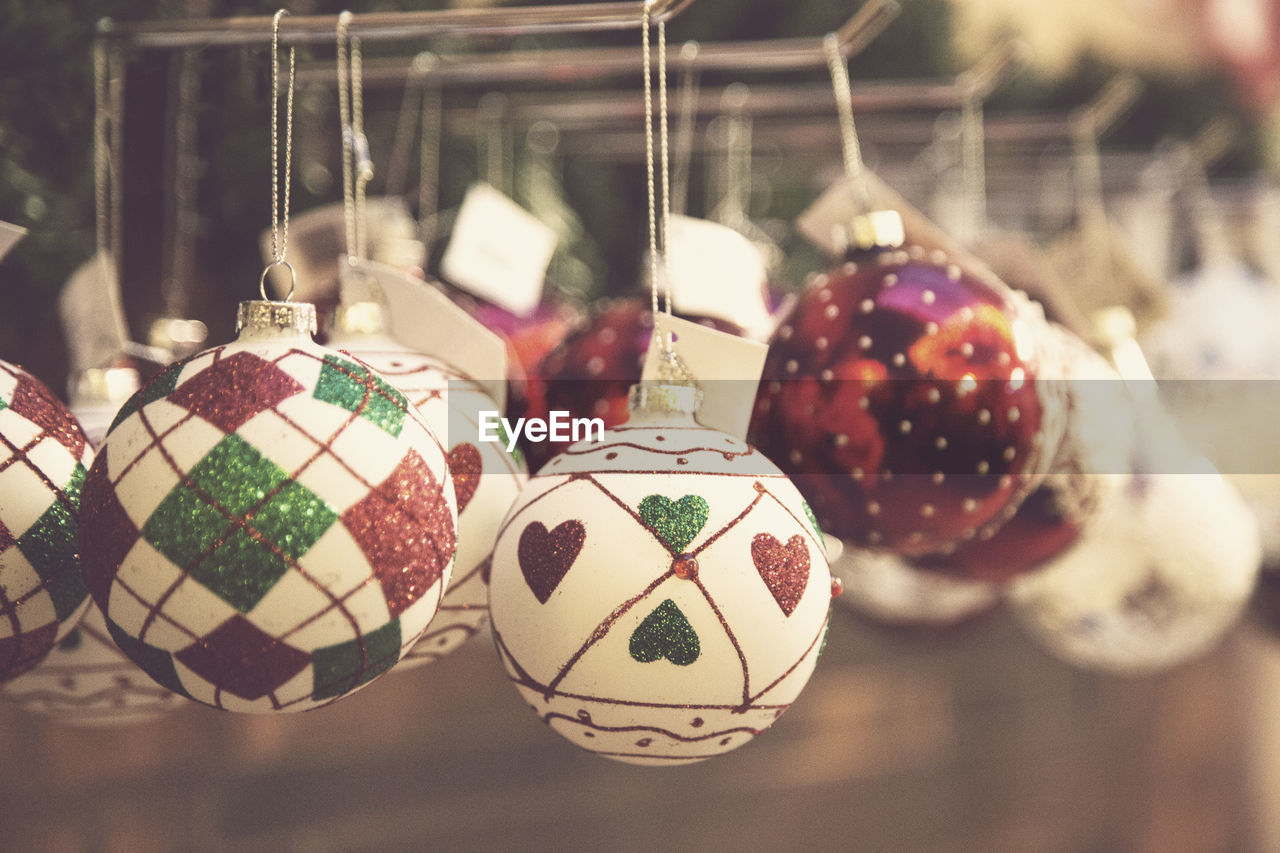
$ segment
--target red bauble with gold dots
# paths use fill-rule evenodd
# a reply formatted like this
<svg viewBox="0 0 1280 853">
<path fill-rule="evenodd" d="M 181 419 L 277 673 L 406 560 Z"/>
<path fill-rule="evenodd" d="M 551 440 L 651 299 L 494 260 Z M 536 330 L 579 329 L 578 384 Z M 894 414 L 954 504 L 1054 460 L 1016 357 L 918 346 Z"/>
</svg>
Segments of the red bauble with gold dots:
<svg viewBox="0 0 1280 853">
<path fill-rule="evenodd" d="M 1045 323 L 1041 312 L 1023 297 L 948 260 L 944 253 L 913 248 L 861 256 L 815 278 L 774 335 L 752 424 L 751 439 L 795 480 L 825 530 L 856 545 L 915 555 L 943 552 L 996 528 L 1039 482 L 1061 434 L 1060 387 L 1040 378 Z"/>
</svg>

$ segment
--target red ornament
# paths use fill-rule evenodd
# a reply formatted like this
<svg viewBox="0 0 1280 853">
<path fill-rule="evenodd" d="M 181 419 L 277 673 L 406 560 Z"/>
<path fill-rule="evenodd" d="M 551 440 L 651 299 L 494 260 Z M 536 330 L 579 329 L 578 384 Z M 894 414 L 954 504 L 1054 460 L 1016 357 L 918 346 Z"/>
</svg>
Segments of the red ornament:
<svg viewBox="0 0 1280 853">
<path fill-rule="evenodd" d="M 1061 429 L 1054 385 L 1039 378 L 1043 319 L 1029 302 L 960 268 L 942 254 L 913 247 L 848 262 L 815 279 L 779 328 L 770 351 L 752 425 L 752 441 L 790 475 L 808 499 L 823 529 L 857 545 L 916 555 L 936 553 L 994 530 L 1038 483 L 1057 444 Z"/>
<path fill-rule="evenodd" d="M 570 335 L 545 359 L 530 378 L 531 385 L 537 382 L 541 387 L 541 409 L 537 405 L 539 395 L 530 394 L 527 416 L 546 418 L 551 411 L 566 411 L 573 417 L 602 418 L 606 430 L 619 425 L 628 419 L 628 394 L 631 386 L 639 382 L 645 357 L 653 334 L 653 322 L 650 303 L 637 297 L 603 303 L 586 324 Z M 529 443 L 525 448 L 531 471 L 535 471 L 572 442 L 546 442 L 538 444 Z M 718 330 L 738 334 L 742 330 L 722 321 L 700 317 L 685 317 Z"/>
</svg>

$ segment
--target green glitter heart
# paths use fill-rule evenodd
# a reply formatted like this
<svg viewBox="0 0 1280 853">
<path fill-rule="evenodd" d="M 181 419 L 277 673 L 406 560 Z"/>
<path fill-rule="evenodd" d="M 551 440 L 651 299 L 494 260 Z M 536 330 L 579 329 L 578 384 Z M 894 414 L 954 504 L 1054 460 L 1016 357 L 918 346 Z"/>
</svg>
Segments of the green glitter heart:
<svg viewBox="0 0 1280 853">
<path fill-rule="evenodd" d="M 671 550 L 673 554 L 681 554 L 691 541 L 695 538 L 705 525 L 709 514 L 709 505 L 705 499 L 696 495 L 686 495 L 675 502 L 663 495 L 651 495 L 644 498 L 639 505 L 639 513 L 642 519 Z"/>
<path fill-rule="evenodd" d="M 686 666 L 694 662 L 700 655 L 700 641 L 692 626 L 673 600 L 666 599 L 646 617 L 630 636 L 629 650 L 632 658 L 641 663 L 649 663 L 665 658 L 679 666 Z"/>
</svg>

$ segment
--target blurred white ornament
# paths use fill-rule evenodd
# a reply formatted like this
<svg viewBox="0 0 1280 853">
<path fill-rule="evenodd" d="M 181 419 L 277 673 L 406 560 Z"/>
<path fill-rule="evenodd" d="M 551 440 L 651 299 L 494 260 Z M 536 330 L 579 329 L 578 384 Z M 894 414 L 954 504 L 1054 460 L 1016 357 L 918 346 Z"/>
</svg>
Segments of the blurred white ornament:
<svg viewBox="0 0 1280 853">
<path fill-rule="evenodd" d="M 1114 504 L 1115 510 L 1097 522 L 1075 547 L 1037 572 L 1011 583 L 1007 598 L 1012 611 L 1036 641 L 1064 661 L 1082 667 L 1129 674 L 1151 672 L 1177 665 L 1209 650 L 1236 621 L 1253 588 L 1262 556 L 1256 520 L 1237 492 L 1205 462 L 1196 473 L 1139 474 L 1131 479 Z"/>
</svg>

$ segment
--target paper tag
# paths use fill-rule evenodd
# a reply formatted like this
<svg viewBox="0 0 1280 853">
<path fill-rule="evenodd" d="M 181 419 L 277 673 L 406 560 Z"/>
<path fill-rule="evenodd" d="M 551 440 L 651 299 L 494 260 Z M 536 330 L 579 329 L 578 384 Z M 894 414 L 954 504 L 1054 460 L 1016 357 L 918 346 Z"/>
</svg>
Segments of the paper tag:
<svg viewBox="0 0 1280 853">
<path fill-rule="evenodd" d="M 712 317 L 737 325 L 758 339 L 766 336 L 773 325 L 764 300 L 766 272 L 759 250 L 743 235 L 728 226 L 705 220 L 676 215 L 670 219 L 667 263 L 670 273 L 673 308 L 680 313 Z"/>
<path fill-rule="evenodd" d="M 381 289 L 386 303 L 391 335 L 413 350 L 446 363 L 481 385 L 497 404 L 505 412 L 507 363 L 506 344 L 500 336 L 486 328 L 434 286 L 401 270 L 374 261 L 359 261 L 356 268 L 368 275 Z"/>
<path fill-rule="evenodd" d="M 468 190 L 458 214 L 441 266 L 445 279 L 476 296 L 496 304 L 522 317 L 528 317 L 540 303 L 546 272 L 556 248 L 556 233 L 500 192 L 486 183 L 475 183 Z"/>
<path fill-rule="evenodd" d="M 28 232 L 26 228 L 5 222 L 0 222 L 0 260 L 2 260 L 9 252 Z"/>
<path fill-rule="evenodd" d="M 655 321 L 659 334 L 675 333 L 674 348 L 681 360 L 693 375 L 703 393 L 703 400 L 696 419 L 705 426 L 718 429 L 745 441 L 768 348 L 765 344 L 719 331 L 676 317 L 660 314 Z M 652 341 L 643 366 L 642 381 L 653 382 L 660 379 L 659 369 L 662 362 L 662 349 Z"/>
<path fill-rule="evenodd" d="M 114 266 L 108 256 L 99 253 L 78 268 L 71 276 L 60 295 L 59 307 L 69 350 L 70 366 L 73 373 L 87 369 L 109 367 L 124 350 L 128 342 L 128 332 Z"/>
</svg>

